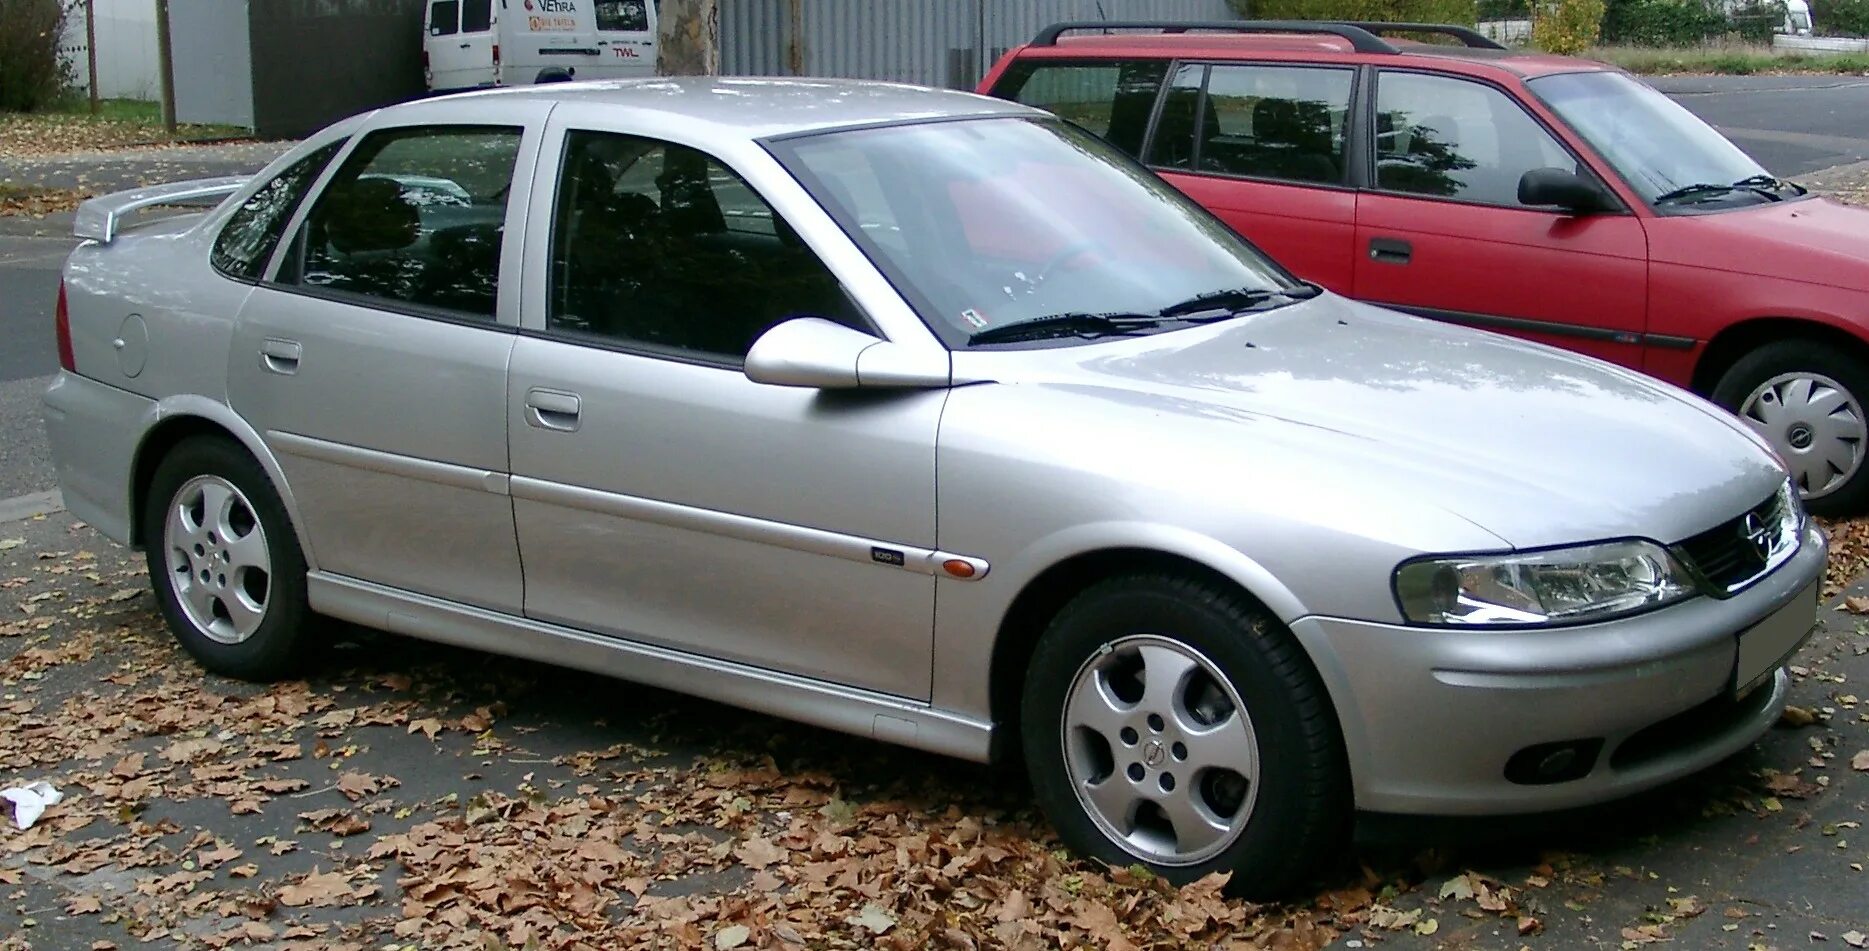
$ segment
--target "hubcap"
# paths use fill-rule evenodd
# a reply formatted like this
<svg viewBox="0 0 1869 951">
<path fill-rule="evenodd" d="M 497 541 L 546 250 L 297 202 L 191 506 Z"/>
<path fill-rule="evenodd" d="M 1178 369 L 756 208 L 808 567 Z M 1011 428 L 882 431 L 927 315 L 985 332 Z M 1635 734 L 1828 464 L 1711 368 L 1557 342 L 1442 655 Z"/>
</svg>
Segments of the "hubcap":
<svg viewBox="0 0 1869 951">
<path fill-rule="evenodd" d="M 250 502 L 236 486 L 219 476 L 205 475 L 188 480 L 175 494 L 168 508 L 163 537 L 170 569 L 168 581 L 186 617 L 200 633 L 222 644 L 237 644 L 251 637 L 264 619 L 270 583 L 270 566 L 264 531 Z"/>
<path fill-rule="evenodd" d="M 1061 724 L 1067 774 L 1082 807 L 1104 833 L 1138 858 L 1166 866 L 1201 863 L 1227 848 L 1245 827 L 1255 802 L 1259 778 L 1258 746 L 1252 724 L 1236 691 L 1209 659 L 1185 645 L 1158 635 L 1133 635 L 1108 644 L 1079 669 L 1067 696 Z"/>
<path fill-rule="evenodd" d="M 1862 466 L 1869 427 L 1859 402 L 1835 380 L 1811 372 L 1795 372 L 1772 377 L 1753 391 L 1742 405 L 1740 415 L 1775 448 L 1789 467 L 1805 499 L 1821 498 L 1843 487 Z"/>
</svg>

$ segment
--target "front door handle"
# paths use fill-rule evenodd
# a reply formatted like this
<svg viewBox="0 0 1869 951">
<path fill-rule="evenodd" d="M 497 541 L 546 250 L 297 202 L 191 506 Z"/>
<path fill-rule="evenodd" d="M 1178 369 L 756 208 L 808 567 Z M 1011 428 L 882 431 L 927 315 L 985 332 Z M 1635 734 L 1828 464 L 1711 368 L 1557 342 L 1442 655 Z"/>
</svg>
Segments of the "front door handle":
<svg viewBox="0 0 1869 951">
<path fill-rule="evenodd" d="M 1405 265 L 1410 262 L 1412 255 L 1412 245 L 1406 240 L 1379 237 L 1370 239 L 1368 249 L 1371 260 L 1383 263 Z"/>
<path fill-rule="evenodd" d="M 267 338 L 261 343 L 260 352 L 262 367 L 270 372 L 285 375 L 295 374 L 298 370 L 302 354 L 302 345 L 296 341 L 278 338 Z"/>
<path fill-rule="evenodd" d="M 526 416 L 528 424 L 536 428 L 565 432 L 576 432 L 580 425 L 581 400 L 578 394 L 541 388 L 531 388 L 525 396 Z"/>
</svg>

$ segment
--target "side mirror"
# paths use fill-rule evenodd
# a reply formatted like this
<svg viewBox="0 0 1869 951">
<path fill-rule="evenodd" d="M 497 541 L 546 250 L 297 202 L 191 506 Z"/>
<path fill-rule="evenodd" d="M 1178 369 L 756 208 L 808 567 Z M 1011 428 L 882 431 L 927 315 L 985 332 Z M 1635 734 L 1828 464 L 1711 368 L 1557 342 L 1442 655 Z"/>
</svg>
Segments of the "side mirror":
<svg viewBox="0 0 1869 951">
<path fill-rule="evenodd" d="M 950 369 L 944 356 L 926 356 L 858 330 L 819 317 L 801 317 L 785 321 L 767 330 L 753 343 L 744 361 L 744 374 L 754 382 L 776 385 L 828 389 L 877 388 L 941 388 L 950 384 Z"/>
<path fill-rule="evenodd" d="M 1552 168 L 1535 168 L 1524 173 L 1518 184 L 1518 200 L 1521 204 L 1535 206 L 1553 206 L 1581 214 L 1613 210 L 1616 206 L 1614 198 L 1596 181 L 1573 172 Z"/>
</svg>

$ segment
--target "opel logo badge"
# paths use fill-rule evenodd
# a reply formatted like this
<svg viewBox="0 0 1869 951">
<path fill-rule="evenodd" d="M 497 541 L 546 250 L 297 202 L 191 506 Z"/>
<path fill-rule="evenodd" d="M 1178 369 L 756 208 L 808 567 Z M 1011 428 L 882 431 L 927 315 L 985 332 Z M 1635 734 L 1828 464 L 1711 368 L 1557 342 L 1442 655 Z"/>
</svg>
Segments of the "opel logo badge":
<svg viewBox="0 0 1869 951">
<path fill-rule="evenodd" d="M 1747 513 L 1743 518 L 1739 530 L 1741 537 L 1750 542 L 1762 559 L 1770 556 L 1770 533 L 1763 519 L 1756 513 Z"/>
<path fill-rule="evenodd" d="M 1165 750 L 1162 743 L 1156 740 L 1151 740 L 1144 749 L 1144 763 L 1151 769 L 1160 766 L 1165 758 Z"/>
</svg>

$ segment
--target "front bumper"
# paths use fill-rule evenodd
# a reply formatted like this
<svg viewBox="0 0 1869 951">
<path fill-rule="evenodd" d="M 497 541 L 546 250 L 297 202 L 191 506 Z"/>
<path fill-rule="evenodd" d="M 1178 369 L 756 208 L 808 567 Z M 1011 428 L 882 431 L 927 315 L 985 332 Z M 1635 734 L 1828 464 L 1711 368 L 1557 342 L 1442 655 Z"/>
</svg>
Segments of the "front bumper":
<svg viewBox="0 0 1869 951">
<path fill-rule="evenodd" d="M 1783 708 L 1790 681 L 1781 664 L 1750 693 L 1735 697 L 1740 638 L 1750 631 L 1792 631 L 1788 645 L 1799 645 L 1815 624 L 1816 602 L 1828 548 L 1819 530 L 1807 527 L 1796 555 L 1770 574 L 1728 600 L 1701 597 L 1627 619 L 1563 629 L 1536 631 L 1435 630 L 1313 616 L 1291 625 L 1325 680 L 1343 728 L 1358 809 L 1377 812 L 1454 815 L 1505 814 L 1574 807 L 1621 797 L 1703 769 L 1748 746 L 1774 723 Z M 1588 769 L 1574 778 L 1543 783 L 1507 779 L 1507 763 L 1528 747 L 1600 740 Z"/>
</svg>

